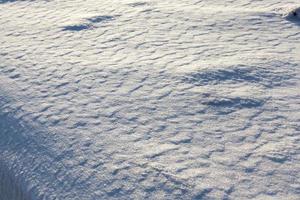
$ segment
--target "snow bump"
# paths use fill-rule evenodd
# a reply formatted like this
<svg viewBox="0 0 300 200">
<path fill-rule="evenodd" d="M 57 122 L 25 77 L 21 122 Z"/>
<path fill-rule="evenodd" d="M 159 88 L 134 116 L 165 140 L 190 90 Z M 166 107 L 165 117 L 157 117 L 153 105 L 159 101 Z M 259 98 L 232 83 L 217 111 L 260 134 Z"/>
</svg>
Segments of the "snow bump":
<svg viewBox="0 0 300 200">
<path fill-rule="evenodd" d="M 296 7 L 298 8 L 294 8 L 290 10 L 289 10 L 285 16 L 286 19 L 290 21 L 300 23 L 300 7 Z"/>
</svg>

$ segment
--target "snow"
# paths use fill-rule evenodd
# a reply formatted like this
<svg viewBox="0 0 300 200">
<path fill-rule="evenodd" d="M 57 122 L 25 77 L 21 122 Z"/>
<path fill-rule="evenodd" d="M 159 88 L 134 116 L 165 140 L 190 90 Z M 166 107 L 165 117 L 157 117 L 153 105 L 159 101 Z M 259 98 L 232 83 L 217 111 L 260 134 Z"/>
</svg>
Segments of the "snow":
<svg viewBox="0 0 300 200">
<path fill-rule="evenodd" d="M 62 199 L 69 200 L 121 199 L 299 199 L 300 193 L 300 57 L 299 0 L 280 1 L 276 0 L 263 1 L 251 0 L 172 0 L 122 1 L 110 0 L 36 1 L 0 0 L 0 200 L 17 199 L 47 200 Z"/>
<path fill-rule="evenodd" d="M 297 8 L 290 9 L 285 16 L 286 18 L 292 21 L 298 22 L 299 24 L 300 14 L 300 7 L 295 7 Z"/>
</svg>

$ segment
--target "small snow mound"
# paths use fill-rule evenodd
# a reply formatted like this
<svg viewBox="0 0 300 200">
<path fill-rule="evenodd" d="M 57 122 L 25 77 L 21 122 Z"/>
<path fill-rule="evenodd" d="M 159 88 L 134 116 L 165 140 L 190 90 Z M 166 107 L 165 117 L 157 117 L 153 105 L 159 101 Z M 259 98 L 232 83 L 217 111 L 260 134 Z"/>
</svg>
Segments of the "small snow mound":
<svg viewBox="0 0 300 200">
<path fill-rule="evenodd" d="M 299 21 L 300 23 L 300 6 L 289 10 L 288 11 L 285 15 L 284 17 L 289 20 L 295 21 Z"/>
</svg>

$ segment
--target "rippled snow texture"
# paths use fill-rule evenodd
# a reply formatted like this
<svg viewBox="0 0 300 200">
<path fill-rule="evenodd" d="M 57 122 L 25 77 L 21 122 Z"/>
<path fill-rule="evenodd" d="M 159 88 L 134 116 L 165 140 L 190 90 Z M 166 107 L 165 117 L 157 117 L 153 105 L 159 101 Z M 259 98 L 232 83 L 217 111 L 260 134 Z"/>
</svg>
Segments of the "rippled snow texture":
<svg viewBox="0 0 300 200">
<path fill-rule="evenodd" d="M 298 0 L 281 1 L 277 0 L 262 1 L 250 0 L 177 0 L 121 1 L 111 0 L 35 1 L 1 0 L 0 5 L 0 187 L 0 200 L 6 200 L 7 196 L 14 198 L 81 200 L 112 199 L 280 199 L 298 200 L 300 195 L 300 70 L 300 29 L 299 24 L 285 18 L 279 10 L 297 6 Z"/>
</svg>

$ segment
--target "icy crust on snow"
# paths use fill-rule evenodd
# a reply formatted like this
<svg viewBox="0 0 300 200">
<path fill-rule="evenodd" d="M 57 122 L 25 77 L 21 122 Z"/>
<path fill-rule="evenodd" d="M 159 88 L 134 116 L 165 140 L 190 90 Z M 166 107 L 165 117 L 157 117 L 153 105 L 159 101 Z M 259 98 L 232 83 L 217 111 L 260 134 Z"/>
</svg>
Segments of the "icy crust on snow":
<svg viewBox="0 0 300 200">
<path fill-rule="evenodd" d="M 240 0 L 210 1 L 206 0 L 150 1 L 98 1 L 94 0 L 54 1 L 0 1 L 0 124 L 0 199 L 76 199 L 80 200 L 113 199 L 298 199 L 300 192 L 300 127 L 299 26 L 275 10 L 295 6 L 298 1 L 292 0 L 283 2 L 278 0 L 262 1 Z"/>
</svg>

